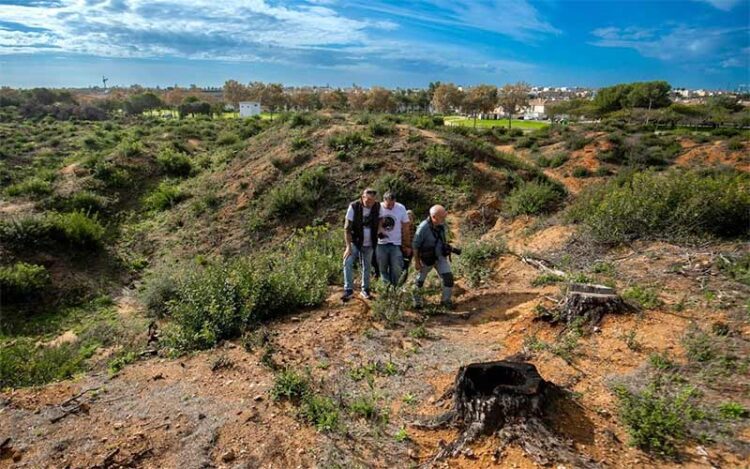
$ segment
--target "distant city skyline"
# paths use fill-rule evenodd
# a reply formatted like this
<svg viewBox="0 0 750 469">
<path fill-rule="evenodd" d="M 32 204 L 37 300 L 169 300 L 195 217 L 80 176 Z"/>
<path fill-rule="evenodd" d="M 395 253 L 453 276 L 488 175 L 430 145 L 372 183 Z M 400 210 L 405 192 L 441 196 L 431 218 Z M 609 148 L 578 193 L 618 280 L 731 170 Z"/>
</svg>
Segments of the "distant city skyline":
<svg viewBox="0 0 750 469">
<path fill-rule="evenodd" d="M 279 82 L 291 86 L 346 86 L 426 87 L 431 80 L 470 85 L 481 83 L 501 84 L 523 80 L 537 86 L 568 86 L 599 87 L 628 81 L 665 80 L 677 88 L 733 89 L 750 83 L 750 0 L 632 1 L 612 2 L 545 0 L 536 1 L 424 0 L 409 2 L 326 0 L 279 2 L 255 0 L 0 0 L 0 85 L 16 87 L 78 87 L 101 86 L 102 75 L 109 78 L 108 86 L 221 86 L 225 80 Z"/>
</svg>

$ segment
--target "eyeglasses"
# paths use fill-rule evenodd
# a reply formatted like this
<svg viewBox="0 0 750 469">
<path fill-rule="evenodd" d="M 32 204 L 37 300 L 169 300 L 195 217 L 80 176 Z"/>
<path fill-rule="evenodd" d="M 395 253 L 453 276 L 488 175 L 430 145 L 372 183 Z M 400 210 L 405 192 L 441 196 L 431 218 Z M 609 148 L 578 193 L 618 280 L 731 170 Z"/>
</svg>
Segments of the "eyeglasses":
<svg viewBox="0 0 750 469">
<path fill-rule="evenodd" d="M 369 195 L 377 195 L 377 191 L 373 190 L 369 190 L 364 192 L 366 193 L 364 194 Z"/>
</svg>

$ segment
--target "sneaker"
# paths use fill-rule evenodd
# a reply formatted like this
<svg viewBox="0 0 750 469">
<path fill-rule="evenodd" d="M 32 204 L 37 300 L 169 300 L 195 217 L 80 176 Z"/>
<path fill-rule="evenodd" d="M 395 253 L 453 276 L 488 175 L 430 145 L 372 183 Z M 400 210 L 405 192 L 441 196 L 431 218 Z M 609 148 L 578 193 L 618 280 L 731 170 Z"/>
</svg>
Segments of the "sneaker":
<svg viewBox="0 0 750 469">
<path fill-rule="evenodd" d="M 369 291 L 365 290 L 363 290 L 360 292 L 360 296 L 362 299 L 369 300 L 372 298 L 372 297 Z"/>
<path fill-rule="evenodd" d="M 345 302 L 349 300 L 353 297 L 353 290 L 345 290 L 343 296 L 342 294 L 341 301 Z"/>
</svg>

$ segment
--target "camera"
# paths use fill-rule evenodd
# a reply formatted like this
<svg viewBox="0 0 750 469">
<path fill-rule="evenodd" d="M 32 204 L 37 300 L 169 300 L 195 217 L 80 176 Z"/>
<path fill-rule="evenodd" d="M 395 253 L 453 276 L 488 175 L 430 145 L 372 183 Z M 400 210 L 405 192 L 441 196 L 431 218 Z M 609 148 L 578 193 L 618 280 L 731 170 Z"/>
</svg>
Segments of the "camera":
<svg viewBox="0 0 750 469">
<path fill-rule="evenodd" d="M 443 257 L 447 257 L 451 254 L 461 255 L 462 251 L 462 249 L 451 245 L 446 243 L 445 245 L 444 243 L 442 249 L 443 253 Z"/>
</svg>

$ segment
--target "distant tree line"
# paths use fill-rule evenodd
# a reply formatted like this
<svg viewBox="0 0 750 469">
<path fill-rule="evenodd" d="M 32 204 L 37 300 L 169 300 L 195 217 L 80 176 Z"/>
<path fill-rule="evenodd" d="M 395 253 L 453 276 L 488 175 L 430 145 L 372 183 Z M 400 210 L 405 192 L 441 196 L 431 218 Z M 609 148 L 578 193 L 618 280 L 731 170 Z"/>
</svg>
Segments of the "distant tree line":
<svg viewBox="0 0 750 469">
<path fill-rule="evenodd" d="M 258 101 L 271 116 L 282 111 L 311 111 L 324 110 L 381 113 L 459 113 L 476 119 L 490 114 L 494 116 L 502 114 L 511 126 L 511 118 L 528 106 L 531 97 L 529 84 L 521 82 L 498 87 L 486 84 L 463 88 L 451 83 L 431 82 L 426 89 L 388 89 L 381 87 L 364 88 L 353 86 L 348 89 L 284 88 L 282 84 L 255 82 L 243 84 L 235 80 L 227 80 L 220 93 L 207 93 L 195 87 L 163 90 L 149 90 L 136 86 L 126 89 L 114 88 L 105 95 L 99 93 L 80 93 L 42 88 L 23 90 L 0 88 L 0 108 L 15 107 L 23 118 L 38 118 L 50 116 L 56 119 L 104 120 L 116 113 L 139 115 L 150 111 L 170 109 L 178 116 L 222 114 L 228 108 L 237 109 L 240 101 Z M 638 123 L 670 126 L 681 125 L 750 127 L 750 111 L 741 104 L 737 96 L 723 95 L 710 97 L 700 104 L 683 104 L 670 101 L 671 87 L 665 80 L 620 84 L 599 89 L 593 99 L 577 98 L 546 103 L 545 112 L 550 119 L 611 119 Z"/>
</svg>

